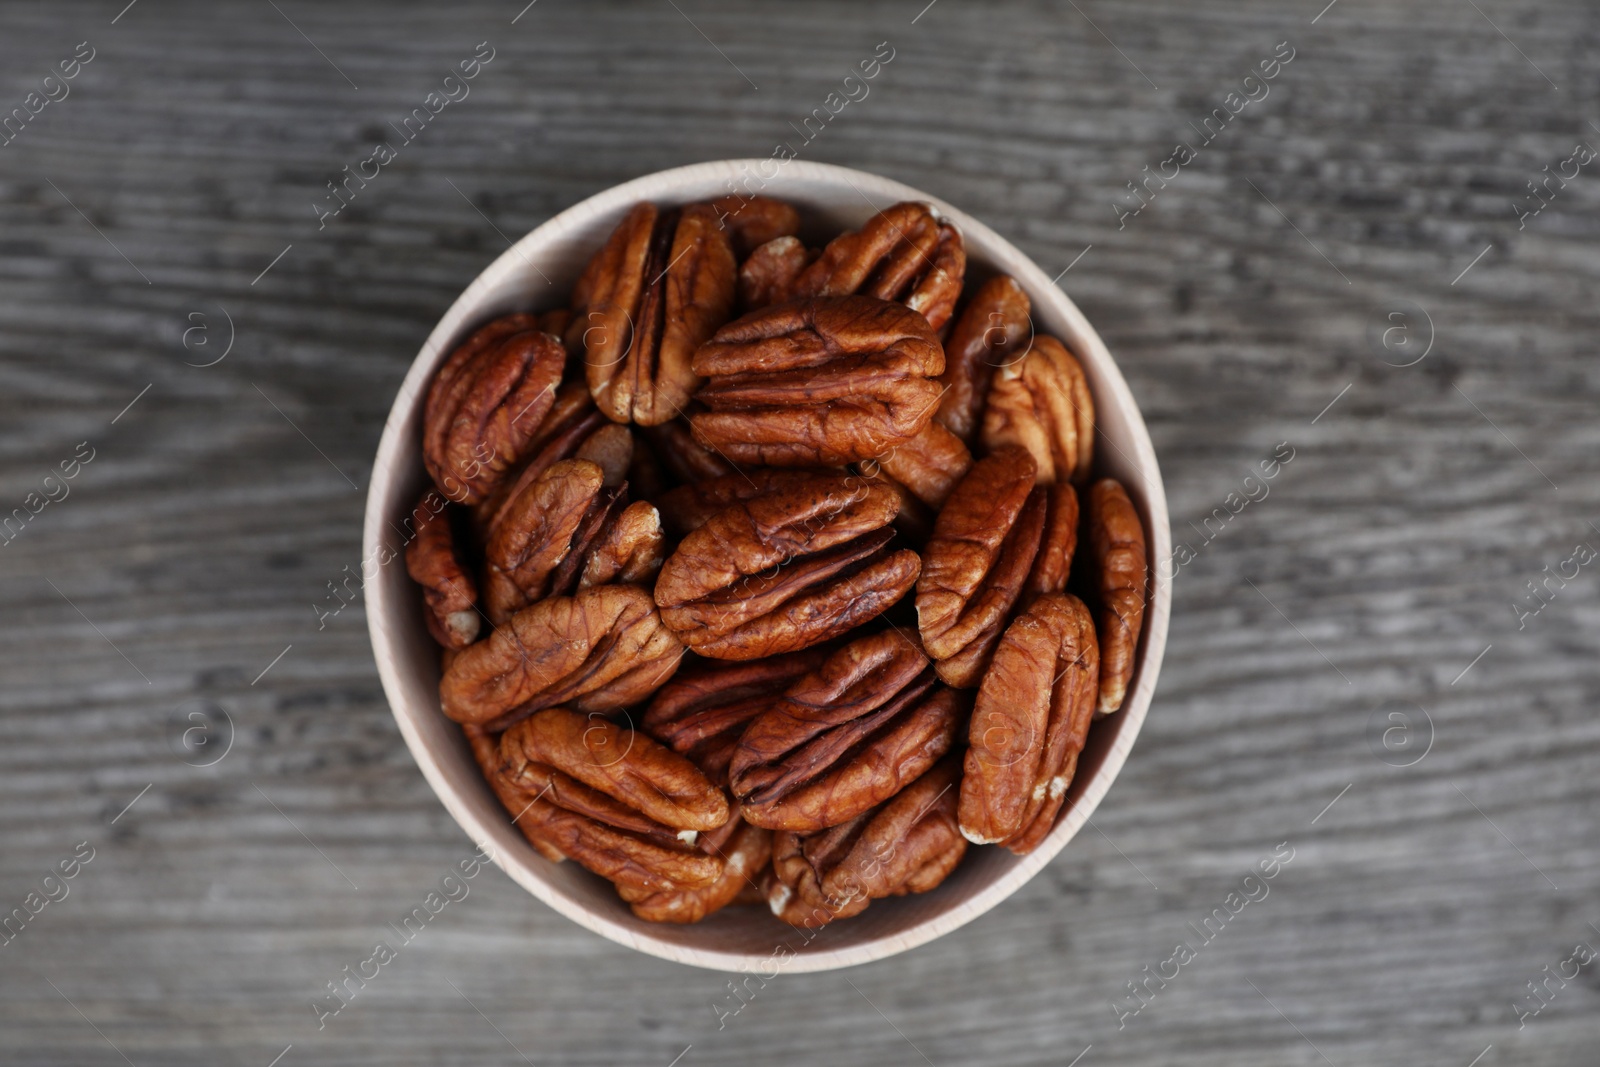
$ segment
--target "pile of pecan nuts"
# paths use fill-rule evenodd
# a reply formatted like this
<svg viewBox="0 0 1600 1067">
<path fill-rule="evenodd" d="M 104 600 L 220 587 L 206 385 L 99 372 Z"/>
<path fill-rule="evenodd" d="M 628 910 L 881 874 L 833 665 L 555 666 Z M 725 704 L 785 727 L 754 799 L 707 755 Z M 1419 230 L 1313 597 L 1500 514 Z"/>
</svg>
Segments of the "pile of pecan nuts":
<svg viewBox="0 0 1600 1067">
<path fill-rule="evenodd" d="M 732 196 L 673 209 L 637 204 L 590 260 L 563 310 L 502 316 L 480 327 L 443 362 L 425 402 L 422 452 L 432 482 L 411 516 L 406 564 L 424 592 L 427 627 L 443 649 L 442 710 L 462 727 L 486 778 L 531 844 L 551 860 L 569 858 L 610 881 L 641 918 L 692 923 L 731 903 L 764 901 L 782 921 L 812 927 L 861 912 L 873 899 L 932 890 L 952 872 L 971 843 L 1029 853 L 1055 824 L 1093 719 L 1118 710 L 1131 679 L 1146 599 L 1146 538 L 1128 493 L 1113 479 L 1093 481 L 1094 405 L 1081 367 L 1061 341 L 1034 333 L 1027 294 L 1007 275 L 968 287 L 962 235 L 923 203 L 899 203 L 815 249 L 802 240 L 799 212 L 778 200 Z"/>
</svg>

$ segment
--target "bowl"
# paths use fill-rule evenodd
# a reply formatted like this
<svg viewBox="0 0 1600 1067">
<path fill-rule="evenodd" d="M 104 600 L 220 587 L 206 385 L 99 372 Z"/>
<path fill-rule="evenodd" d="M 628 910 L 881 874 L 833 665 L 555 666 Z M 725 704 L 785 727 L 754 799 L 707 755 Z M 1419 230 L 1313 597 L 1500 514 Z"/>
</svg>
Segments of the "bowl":
<svg viewBox="0 0 1600 1067">
<path fill-rule="evenodd" d="M 1087 821 L 1124 764 L 1150 705 L 1167 635 L 1171 570 L 1154 564 L 1171 556 L 1167 507 L 1153 446 L 1133 398 L 1104 343 L 1080 311 L 1038 266 L 992 230 L 958 209 L 905 184 L 850 168 L 790 160 L 762 186 L 773 160 L 723 160 L 665 170 L 618 185 L 570 207 L 523 237 L 474 279 L 433 330 L 410 368 L 391 409 L 375 460 L 365 516 L 362 559 L 377 563 L 377 576 L 365 583 L 370 634 L 382 683 L 403 736 L 425 777 L 455 820 L 514 880 L 550 907 L 598 934 L 645 953 L 700 967 L 727 970 L 809 972 L 857 965 L 911 949 L 968 923 L 1003 901 L 1053 859 Z M 690 926 L 652 923 L 636 918 L 608 883 L 572 862 L 551 863 L 528 846 L 481 775 L 459 727 L 439 710 L 439 653 L 425 626 L 420 591 L 406 573 L 398 530 L 426 482 L 420 447 L 422 409 L 428 385 L 447 353 L 478 325 L 504 313 L 560 307 L 586 261 L 630 207 L 642 199 L 670 205 L 710 199 L 735 190 L 787 199 L 800 209 L 814 240 L 858 227 L 880 209 L 904 199 L 930 203 L 964 233 L 972 278 L 1000 271 L 1014 276 L 1032 300 L 1036 329 L 1064 340 L 1083 365 L 1097 410 L 1096 472 L 1123 481 L 1145 525 L 1153 580 L 1132 684 L 1121 711 L 1094 724 L 1059 822 L 1038 849 L 1022 858 L 996 847 L 974 848 L 944 884 L 925 894 L 879 900 L 859 916 L 812 931 L 798 931 L 758 907 L 730 907 Z"/>
</svg>

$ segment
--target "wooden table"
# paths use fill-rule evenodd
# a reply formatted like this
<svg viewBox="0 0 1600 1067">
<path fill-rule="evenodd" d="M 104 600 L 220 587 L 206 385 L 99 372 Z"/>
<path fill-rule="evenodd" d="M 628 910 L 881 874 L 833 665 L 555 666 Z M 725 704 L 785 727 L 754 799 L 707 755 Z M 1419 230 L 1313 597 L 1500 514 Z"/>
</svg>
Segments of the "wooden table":
<svg viewBox="0 0 1600 1067">
<path fill-rule="evenodd" d="M 1411 1065 L 1594 1064 L 1600 1036 L 1600 960 L 1572 971 L 1574 945 L 1600 946 L 1600 621 L 1595 566 L 1564 562 L 1600 540 L 1595 350 L 1600 186 L 1573 146 L 1600 144 L 1595 68 L 1600 12 L 1575 0 L 1408 3 L 1114 3 L 666 4 L 239 4 L 0 6 L 0 109 L 24 108 L 0 151 L 0 513 L 23 507 L 0 548 L 5 620 L 0 643 L 0 911 L 39 904 L 0 951 L 0 1061 L 9 1064 L 958 1064 Z M 889 174 L 967 207 L 1045 265 L 1102 331 L 1147 414 L 1169 489 L 1176 537 L 1197 553 L 1179 574 L 1162 687 L 1132 758 L 1093 823 L 1038 879 L 983 919 L 921 950 L 849 972 L 779 978 L 730 1000 L 729 977 L 650 959 L 581 931 L 490 869 L 320 1031 L 311 1004 L 472 850 L 414 768 L 379 690 L 357 589 L 364 492 L 383 417 L 421 339 L 462 287 L 515 237 L 576 200 L 631 176 L 699 159 L 769 155 L 884 40 L 894 52 L 869 92 L 821 126 L 801 155 Z M 395 130 L 461 60 L 493 51 L 469 90 L 405 142 Z M 1294 859 L 1208 943 L 1203 923 L 1280 843 Z M 398 152 L 335 216 L 327 189 L 383 140 Z M 1280 447 L 1293 452 L 1263 497 L 1251 471 Z M 1272 80 L 1243 80 L 1278 54 Z"/>
</svg>

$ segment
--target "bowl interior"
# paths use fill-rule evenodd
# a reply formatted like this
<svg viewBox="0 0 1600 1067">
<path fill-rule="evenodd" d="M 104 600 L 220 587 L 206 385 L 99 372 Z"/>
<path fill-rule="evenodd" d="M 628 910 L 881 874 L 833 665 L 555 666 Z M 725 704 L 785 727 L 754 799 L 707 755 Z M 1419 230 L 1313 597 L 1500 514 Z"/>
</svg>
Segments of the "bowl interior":
<svg viewBox="0 0 1600 1067">
<path fill-rule="evenodd" d="M 391 410 L 374 467 L 364 528 L 364 556 L 378 572 L 366 585 L 369 626 L 380 675 L 401 731 L 423 772 L 454 818 L 514 879 L 543 901 L 591 930 L 644 952 L 700 966 L 727 969 L 807 971 L 859 964 L 914 947 L 977 917 L 1024 883 L 1060 850 L 1092 813 L 1122 765 L 1149 707 L 1165 641 L 1170 597 L 1170 539 L 1164 491 L 1149 436 L 1128 388 L 1094 329 L 1044 272 L 998 235 L 956 209 L 901 183 L 846 168 L 791 160 L 771 179 L 772 160 L 734 160 L 700 164 L 645 176 L 578 203 L 525 236 L 474 280 L 439 323 L 416 358 Z M 694 925 L 656 924 L 637 919 L 609 885 L 572 862 L 550 864 L 527 845 L 479 773 L 459 728 L 440 712 L 438 651 L 425 629 L 419 591 L 405 573 L 401 525 L 425 485 L 420 446 L 422 402 L 433 373 L 448 352 L 475 327 L 502 313 L 560 307 L 585 262 L 632 204 L 645 199 L 668 205 L 708 199 L 731 192 L 777 196 L 799 206 L 809 228 L 824 236 L 857 227 L 881 208 L 905 199 L 929 202 L 960 228 L 966 241 L 971 280 L 1002 272 L 1015 276 L 1032 299 L 1036 330 L 1061 338 L 1083 363 L 1094 398 L 1098 424 L 1096 470 L 1124 482 L 1146 526 L 1152 584 L 1133 685 L 1121 711 L 1093 726 L 1063 813 L 1047 841 L 1025 858 L 996 847 L 974 848 L 947 882 L 927 894 L 877 901 L 858 917 L 815 931 L 798 931 L 777 921 L 764 908 L 732 907 Z"/>
</svg>

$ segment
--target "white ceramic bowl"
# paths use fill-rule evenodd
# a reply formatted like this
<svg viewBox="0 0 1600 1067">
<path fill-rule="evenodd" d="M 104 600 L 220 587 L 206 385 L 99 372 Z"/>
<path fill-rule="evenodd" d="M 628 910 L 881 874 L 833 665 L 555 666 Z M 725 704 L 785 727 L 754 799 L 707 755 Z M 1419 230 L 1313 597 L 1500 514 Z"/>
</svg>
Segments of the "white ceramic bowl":
<svg viewBox="0 0 1600 1067">
<path fill-rule="evenodd" d="M 799 207 L 814 240 L 860 225 L 878 210 L 903 199 L 929 202 L 964 233 L 972 278 L 1003 271 L 1015 277 L 1031 297 L 1036 330 L 1061 338 L 1083 363 L 1099 417 L 1095 471 L 1123 481 L 1146 526 L 1153 584 L 1132 686 L 1121 711 L 1095 725 L 1080 760 L 1064 814 L 1042 846 L 1024 858 L 997 847 L 972 848 L 956 872 L 932 893 L 875 902 L 860 916 L 805 934 L 782 924 L 762 907 L 731 907 L 696 925 L 656 924 L 637 919 L 607 883 L 571 862 L 552 864 L 527 845 L 481 776 L 459 728 L 440 711 L 438 652 L 424 626 L 420 591 L 405 572 L 397 530 L 422 490 L 421 413 L 428 383 L 447 353 L 475 327 L 501 314 L 561 306 L 583 265 L 627 210 L 640 200 L 677 204 L 710 199 L 772 166 L 769 160 L 726 160 L 676 168 L 626 182 L 570 207 L 522 238 L 475 279 L 439 322 L 416 357 L 393 405 L 375 461 L 364 524 L 364 559 L 380 562 L 395 555 L 366 586 L 369 627 L 380 676 L 403 736 L 432 788 L 475 843 L 489 845 L 502 869 L 537 898 L 592 931 L 649 954 L 707 968 L 800 972 L 838 968 L 876 960 L 925 943 L 979 917 L 1031 878 L 1069 842 L 1093 812 L 1126 759 L 1151 702 L 1166 639 L 1171 589 L 1169 569 L 1156 564 L 1171 557 L 1168 513 L 1159 469 L 1144 422 L 1122 376 L 1094 328 L 1042 270 L 1004 239 L 958 209 L 899 182 L 838 166 L 790 160 L 764 188 L 741 184 L 738 189 L 786 199 Z"/>
</svg>

